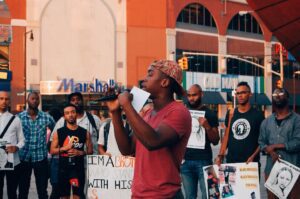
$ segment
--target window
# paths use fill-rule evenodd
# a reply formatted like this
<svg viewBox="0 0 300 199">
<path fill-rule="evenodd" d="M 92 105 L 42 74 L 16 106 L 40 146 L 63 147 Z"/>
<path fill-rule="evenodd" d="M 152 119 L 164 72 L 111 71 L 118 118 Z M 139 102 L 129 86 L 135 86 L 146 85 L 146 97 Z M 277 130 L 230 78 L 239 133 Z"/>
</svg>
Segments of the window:
<svg viewBox="0 0 300 199">
<path fill-rule="evenodd" d="M 177 19 L 177 22 L 203 26 L 214 27 L 216 27 L 215 21 L 209 11 L 203 6 L 195 3 L 196 4 L 190 4 L 183 9 L 180 13 Z"/>
<path fill-rule="evenodd" d="M 188 56 L 188 71 L 197 72 L 214 73 L 218 73 L 218 60 L 217 56 L 196 55 L 190 55 L 192 56 Z M 177 49 L 176 52 L 176 60 L 180 59 L 182 56 L 182 52 L 186 50 Z M 191 52 L 190 50 L 189 52 Z"/>
<path fill-rule="evenodd" d="M 229 25 L 228 28 L 230 30 L 241 32 L 256 34 L 262 34 L 261 28 L 256 20 L 252 15 L 248 14 L 242 15 L 238 14 L 234 16 Z"/>
<path fill-rule="evenodd" d="M 243 75 L 250 76 L 264 76 L 264 70 L 261 68 L 250 63 L 244 61 L 231 58 L 228 58 L 227 61 L 227 74 Z M 246 59 L 250 61 L 262 65 L 263 63 L 263 59 L 261 59 L 254 57 L 256 58 L 248 58 Z"/>
</svg>

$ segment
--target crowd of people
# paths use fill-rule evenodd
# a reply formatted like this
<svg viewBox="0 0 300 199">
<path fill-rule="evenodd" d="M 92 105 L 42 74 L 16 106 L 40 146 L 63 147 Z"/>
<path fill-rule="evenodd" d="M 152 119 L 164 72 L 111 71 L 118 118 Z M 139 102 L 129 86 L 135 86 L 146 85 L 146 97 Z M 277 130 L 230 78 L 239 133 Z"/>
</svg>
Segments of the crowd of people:
<svg viewBox="0 0 300 199">
<path fill-rule="evenodd" d="M 219 124 L 217 115 L 202 103 L 203 92 L 201 87 L 197 84 L 193 85 L 186 91 L 182 88 L 182 71 L 176 62 L 165 60 L 158 60 L 149 65 L 146 77 L 142 84 L 143 89 L 150 93 L 151 105 L 147 104 L 141 112 L 137 112 L 131 104 L 133 96 L 127 91 L 120 93 L 117 99 L 105 102 L 109 111 L 103 113 L 102 121 L 95 115 L 84 110 L 83 96 L 79 92 L 70 94 L 62 112 L 61 119 L 58 114 L 47 113 L 38 109 L 40 102 L 40 95 L 36 92 L 30 92 L 27 98 L 27 109 L 15 116 L 8 111 L 10 94 L 5 91 L 0 91 L 0 144 L 7 162 L 2 163 L 4 168 L 8 163 L 8 154 L 13 154 L 13 165 L 11 170 L 0 169 L 0 199 L 3 198 L 4 175 L 7 181 L 7 194 L 9 199 L 27 199 L 33 169 L 39 199 L 45 199 L 49 197 L 47 191 L 49 176 L 52 187 L 50 198 L 69 198 L 72 191 L 73 198 L 85 198 L 86 188 L 86 168 L 84 157 L 89 154 L 135 156 L 134 177 L 132 187 L 132 198 L 168 198 L 177 199 L 184 198 L 193 199 L 197 198 L 199 185 L 202 198 L 207 198 L 203 167 L 214 164 L 257 162 L 260 167 L 260 152 L 262 151 L 268 156 L 265 171 L 265 179 L 267 179 L 274 163 L 279 157 L 299 167 L 300 163 L 300 116 L 289 109 L 289 95 L 286 89 L 282 88 L 275 89 L 272 95 L 274 113 L 265 119 L 264 114 L 250 105 L 251 89 L 247 82 L 240 82 L 236 88 L 237 108 L 228 111 L 225 118 L 226 131 L 217 157 L 213 157 L 211 144 L 216 145 L 221 141 L 218 129 Z M 199 127 L 197 131 L 192 130 L 192 118 L 189 110 L 196 111 L 202 111 L 203 115 L 196 118 Z M 296 199 L 300 184 L 298 180 L 289 197 Z M 174 93 L 187 100 L 186 104 L 174 100 Z M 202 136 L 201 144 L 194 140 L 196 136 Z M 276 198 L 272 193 L 268 191 L 268 198 Z M 221 196 L 217 193 L 216 198 Z M 181 189 L 183 186 L 184 194 Z"/>
</svg>

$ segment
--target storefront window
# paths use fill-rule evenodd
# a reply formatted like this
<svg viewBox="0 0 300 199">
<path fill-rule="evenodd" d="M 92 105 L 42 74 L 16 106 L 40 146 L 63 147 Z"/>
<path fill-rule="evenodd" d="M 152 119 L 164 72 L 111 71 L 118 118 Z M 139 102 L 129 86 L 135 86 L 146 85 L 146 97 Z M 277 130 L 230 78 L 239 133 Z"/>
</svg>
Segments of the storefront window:
<svg viewBox="0 0 300 199">
<path fill-rule="evenodd" d="M 194 55 L 193 55 L 192 56 L 188 56 L 188 70 L 186 71 L 197 72 L 214 73 L 218 73 L 218 58 L 215 56 Z M 177 49 L 176 52 L 176 60 L 180 59 L 182 56 L 182 52 L 186 50 Z M 191 52 L 190 50 L 189 52 Z"/>
<path fill-rule="evenodd" d="M 261 68 L 250 63 L 245 62 L 240 60 L 229 58 L 227 60 L 227 74 L 243 75 L 252 76 L 264 76 L 264 70 Z M 248 58 L 249 61 L 254 62 L 261 65 L 263 64 L 263 59 L 253 58 Z"/>
</svg>

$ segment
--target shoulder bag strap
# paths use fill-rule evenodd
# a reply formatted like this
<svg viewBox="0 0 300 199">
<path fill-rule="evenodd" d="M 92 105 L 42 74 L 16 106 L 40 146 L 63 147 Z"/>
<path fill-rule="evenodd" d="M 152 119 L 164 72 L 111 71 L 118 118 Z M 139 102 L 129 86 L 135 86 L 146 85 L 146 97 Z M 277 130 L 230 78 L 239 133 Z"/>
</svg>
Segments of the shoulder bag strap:
<svg viewBox="0 0 300 199">
<path fill-rule="evenodd" d="M 222 147 L 221 147 L 219 155 L 225 155 L 225 153 L 226 151 L 229 138 L 229 134 L 231 126 L 229 125 L 231 125 L 231 121 L 234 114 L 234 110 L 236 109 L 230 109 L 229 113 L 228 122 L 225 132 L 222 142 L 223 142 Z"/>
<path fill-rule="evenodd" d="M 15 118 L 15 115 L 13 115 L 7 124 L 0 136 L 0 139 L 3 138 L 6 132 L 11 124 Z"/>
</svg>

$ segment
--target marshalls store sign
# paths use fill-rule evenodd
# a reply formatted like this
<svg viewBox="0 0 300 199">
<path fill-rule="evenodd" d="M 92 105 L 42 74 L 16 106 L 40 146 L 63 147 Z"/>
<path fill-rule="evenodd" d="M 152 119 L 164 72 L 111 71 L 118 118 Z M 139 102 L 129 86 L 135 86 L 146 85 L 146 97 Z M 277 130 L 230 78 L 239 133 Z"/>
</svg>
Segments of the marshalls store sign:
<svg viewBox="0 0 300 199">
<path fill-rule="evenodd" d="M 121 84 L 117 83 L 112 79 L 110 79 L 106 82 L 104 81 L 100 81 L 100 80 L 96 78 L 92 81 L 75 81 L 73 78 L 69 79 L 64 78 L 60 81 L 40 81 L 40 93 L 43 95 L 67 94 L 69 94 L 73 92 L 90 93 L 101 93 L 106 92 L 109 87 L 114 87 L 116 88 L 121 87 Z"/>
</svg>

